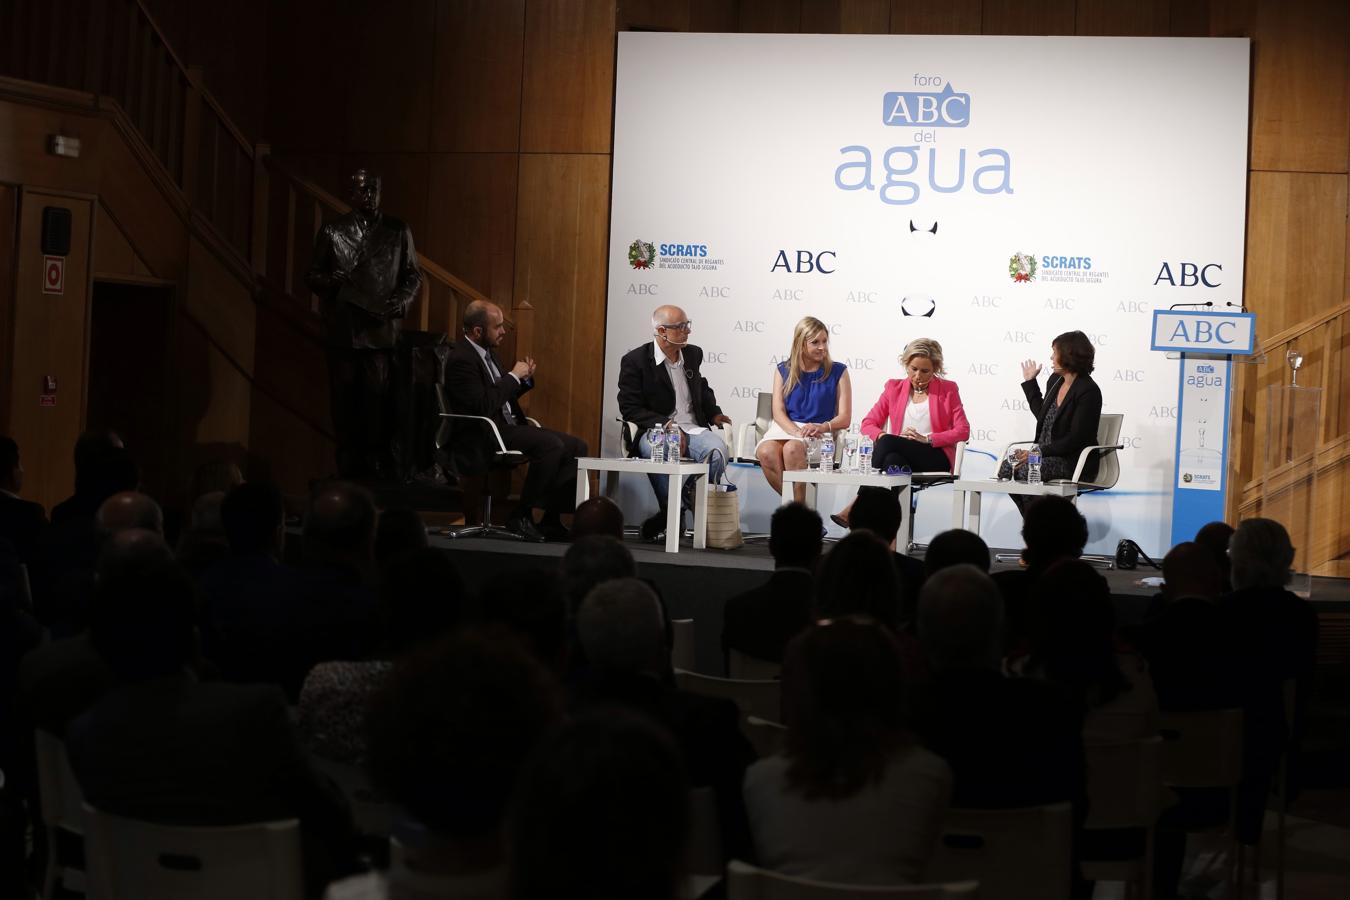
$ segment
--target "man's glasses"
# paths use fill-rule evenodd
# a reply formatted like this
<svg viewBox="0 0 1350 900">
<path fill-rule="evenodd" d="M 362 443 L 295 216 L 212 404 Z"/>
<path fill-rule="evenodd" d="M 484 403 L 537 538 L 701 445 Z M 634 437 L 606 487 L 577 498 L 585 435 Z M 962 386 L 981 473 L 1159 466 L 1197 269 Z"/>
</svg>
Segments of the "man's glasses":
<svg viewBox="0 0 1350 900">
<path fill-rule="evenodd" d="M 673 330 L 685 332 L 691 331 L 692 327 L 692 320 L 683 322 L 666 324 L 659 327 L 669 330 Z"/>
</svg>

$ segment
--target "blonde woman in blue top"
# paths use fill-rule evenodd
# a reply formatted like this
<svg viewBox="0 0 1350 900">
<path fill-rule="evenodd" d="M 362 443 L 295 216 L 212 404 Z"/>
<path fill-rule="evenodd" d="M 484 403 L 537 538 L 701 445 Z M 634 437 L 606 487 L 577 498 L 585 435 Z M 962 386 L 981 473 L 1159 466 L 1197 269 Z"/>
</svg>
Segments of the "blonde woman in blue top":
<svg viewBox="0 0 1350 900">
<path fill-rule="evenodd" d="M 847 366 L 830 358 L 828 327 L 818 319 L 807 316 L 796 324 L 790 356 L 776 366 L 773 384 L 773 422 L 756 447 L 756 456 L 770 485 L 777 494 L 781 492 L 783 471 L 807 468 L 806 440 L 847 429 L 851 423 L 851 386 Z M 796 501 L 804 501 L 805 485 L 794 485 Z"/>
</svg>

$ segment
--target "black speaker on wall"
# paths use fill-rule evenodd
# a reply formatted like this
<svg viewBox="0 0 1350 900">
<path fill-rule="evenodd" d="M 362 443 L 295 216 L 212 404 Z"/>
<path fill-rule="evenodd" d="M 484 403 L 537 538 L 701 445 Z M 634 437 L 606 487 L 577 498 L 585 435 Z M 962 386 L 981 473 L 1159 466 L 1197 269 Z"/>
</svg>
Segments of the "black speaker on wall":
<svg viewBox="0 0 1350 900">
<path fill-rule="evenodd" d="M 68 256 L 70 251 L 71 239 L 72 217 L 70 209 L 62 207 L 49 207 L 43 208 L 41 232 L 42 253 L 45 255 Z"/>
</svg>

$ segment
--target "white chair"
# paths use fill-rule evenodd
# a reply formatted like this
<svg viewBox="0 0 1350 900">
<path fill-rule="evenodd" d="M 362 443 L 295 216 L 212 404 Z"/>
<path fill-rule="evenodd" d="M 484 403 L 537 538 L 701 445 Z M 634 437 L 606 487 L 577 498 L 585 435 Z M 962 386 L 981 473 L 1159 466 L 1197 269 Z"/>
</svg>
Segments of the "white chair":
<svg viewBox="0 0 1350 900">
<path fill-rule="evenodd" d="M 788 731 L 784 725 L 755 716 L 746 716 L 742 727 L 755 751 L 758 758 L 766 758 L 774 755 L 781 751 Z"/>
<path fill-rule="evenodd" d="M 81 789 L 71 769 L 63 740 L 48 732 L 40 729 L 35 732 L 35 746 L 41 815 L 45 826 L 48 848 L 42 897 L 52 898 L 58 880 L 66 890 L 83 891 L 83 872 L 67 864 L 64 851 L 69 839 L 82 840 L 84 835 L 83 798 Z"/>
<path fill-rule="evenodd" d="M 1001 900 L 1066 900 L 1070 897 L 1071 869 L 1072 815 L 1070 803 L 1065 802 L 1041 806 L 1007 809 L 949 809 L 938 846 L 925 877 L 934 882 L 976 880 L 986 895 Z"/>
<path fill-rule="evenodd" d="M 303 900 L 299 823 L 297 819 L 224 827 L 167 826 L 113 816 L 85 804 L 89 900 Z"/>
<path fill-rule="evenodd" d="M 1084 448 L 1079 454 L 1073 475 L 1068 479 L 1057 479 L 1048 483 L 1075 485 L 1076 493 L 1072 499 L 1076 503 L 1077 495 L 1097 491 L 1108 490 L 1117 484 L 1120 473 L 1118 453 L 1124 447 L 1118 442 L 1123 424 L 1123 414 L 1102 413 L 1100 417 L 1096 444 Z M 1095 478 L 1090 481 L 1083 480 L 1082 475 L 1088 462 L 1095 453 L 1098 457 L 1098 469 Z M 1000 461 L 1007 458 L 1008 451 L 1017 446 L 1030 446 L 1037 441 L 1021 441 L 1008 444 Z M 1026 485 L 1027 490 L 1018 493 L 1036 494 L 1036 485 Z"/>
<path fill-rule="evenodd" d="M 508 449 L 495 422 L 490 417 L 454 413 L 443 410 L 439 415 L 444 419 L 473 426 L 469 433 L 478 439 L 488 441 L 493 454 L 484 482 L 482 515 L 481 524 L 444 530 L 442 534 L 453 538 L 474 537 L 498 537 L 520 541 L 523 537 L 502 527 L 491 525 L 492 497 L 491 474 L 496 471 L 509 470 L 529 462 L 528 457 L 521 451 Z M 539 423 L 528 416 L 526 420 L 532 427 L 539 427 Z"/>
<path fill-rule="evenodd" d="M 677 688 L 705 696 L 729 699 L 735 702 L 740 712 L 742 730 L 750 740 L 751 735 L 745 721 L 747 717 L 753 716 L 773 722 L 781 722 L 781 682 L 774 680 L 744 680 L 720 678 L 678 669 L 674 672 Z"/>
<path fill-rule="evenodd" d="M 772 402 L 773 394 L 771 390 L 761 390 L 757 397 L 756 419 L 750 423 L 743 423 L 738 430 L 733 455 L 736 462 L 759 465 L 754 449 L 773 424 Z"/>
<path fill-rule="evenodd" d="M 971 881 L 936 884 L 883 886 L 830 883 L 786 875 L 755 867 L 734 859 L 727 865 L 727 888 L 729 900 L 959 900 L 974 900 L 978 895 L 978 883 Z"/>
<path fill-rule="evenodd" d="M 691 671 L 695 668 L 696 658 L 696 640 L 695 624 L 692 618 L 672 619 L 670 623 L 672 632 L 671 663 L 675 669 Z"/>
<path fill-rule="evenodd" d="M 1134 858 L 1104 860 L 1080 859 L 1080 868 L 1085 878 L 1095 881 L 1122 881 L 1139 886 L 1137 894 L 1148 900 L 1151 894 L 1155 827 L 1163 806 L 1164 795 L 1161 774 L 1163 739 L 1157 735 L 1146 739 L 1105 744 L 1086 744 L 1085 749 L 1089 808 L 1085 830 L 1142 829 L 1145 837 L 1142 855 Z"/>
<path fill-rule="evenodd" d="M 781 677 L 782 664 L 758 659 L 734 649 L 728 649 L 728 675 L 730 679 L 745 680 L 773 680 Z"/>
</svg>

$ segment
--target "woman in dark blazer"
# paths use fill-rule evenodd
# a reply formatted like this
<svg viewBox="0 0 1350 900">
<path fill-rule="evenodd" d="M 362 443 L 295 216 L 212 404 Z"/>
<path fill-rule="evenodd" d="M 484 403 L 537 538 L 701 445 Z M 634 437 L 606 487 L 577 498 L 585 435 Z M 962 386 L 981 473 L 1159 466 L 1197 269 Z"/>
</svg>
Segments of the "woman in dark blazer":
<svg viewBox="0 0 1350 900">
<path fill-rule="evenodd" d="M 1072 331 L 1058 335 L 1052 342 L 1052 372 L 1043 398 L 1037 379 L 1042 369 L 1039 363 L 1028 359 L 1021 364 L 1024 380 L 1022 388 L 1036 421 L 1035 439 L 1041 448 L 1041 476 L 1043 481 L 1072 478 L 1081 450 L 1096 443 L 1102 404 L 1102 392 L 1090 375 L 1094 368 L 1095 349 L 1082 331 Z M 1095 478 L 1099 460 L 1094 456 L 1086 462 L 1082 478 L 1088 480 Z M 1011 478 L 1011 467 L 1006 459 L 999 469 L 999 478 Z M 1020 511 L 1031 498 L 1020 495 L 1011 495 Z M 1016 463 L 1020 467 L 1025 464 L 1027 450 L 1017 450 Z"/>
</svg>

